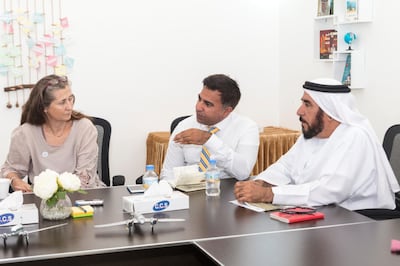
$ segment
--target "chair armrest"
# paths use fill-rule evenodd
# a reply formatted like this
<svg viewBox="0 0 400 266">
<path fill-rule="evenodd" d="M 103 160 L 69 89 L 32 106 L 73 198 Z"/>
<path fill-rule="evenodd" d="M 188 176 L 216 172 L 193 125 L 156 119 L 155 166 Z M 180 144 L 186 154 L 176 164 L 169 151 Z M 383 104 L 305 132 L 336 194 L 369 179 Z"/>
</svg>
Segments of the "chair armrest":
<svg viewBox="0 0 400 266">
<path fill-rule="evenodd" d="M 139 176 L 136 180 L 136 184 L 143 184 L 143 175 Z"/>
<path fill-rule="evenodd" d="M 396 206 L 396 210 L 400 211 L 400 192 L 396 192 L 398 193 L 395 193 L 395 200 Z"/>
<path fill-rule="evenodd" d="M 115 175 L 117 176 L 113 176 L 112 179 L 112 185 L 115 186 L 123 186 L 125 183 L 125 177 L 122 175 Z"/>
</svg>

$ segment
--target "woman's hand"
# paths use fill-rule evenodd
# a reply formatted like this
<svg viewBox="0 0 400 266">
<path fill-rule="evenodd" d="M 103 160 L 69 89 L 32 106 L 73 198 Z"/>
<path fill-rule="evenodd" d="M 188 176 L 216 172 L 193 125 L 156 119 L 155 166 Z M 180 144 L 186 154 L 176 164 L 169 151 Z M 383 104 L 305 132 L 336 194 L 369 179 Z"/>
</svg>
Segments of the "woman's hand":
<svg viewBox="0 0 400 266">
<path fill-rule="evenodd" d="M 12 180 L 11 187 L 12 187 L 14 191 L 31 192 L 32 192 L 32 187 L 27 183 L 18 177 L 14 177 Z"/>
</svg>

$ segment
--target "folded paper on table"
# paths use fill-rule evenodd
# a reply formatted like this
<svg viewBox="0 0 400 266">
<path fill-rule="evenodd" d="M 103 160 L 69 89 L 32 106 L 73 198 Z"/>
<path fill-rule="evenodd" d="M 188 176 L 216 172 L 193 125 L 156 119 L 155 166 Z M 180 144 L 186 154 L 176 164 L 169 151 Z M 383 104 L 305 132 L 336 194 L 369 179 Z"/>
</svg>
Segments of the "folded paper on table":
<svg viewBox="0 0 400 266">
<path fill-rule="evenodd" d="M 206 189 L 206 184 L 205 180 L 203 181 L 199 182 L 201 183 L 191 184 L 179 185 L 175 187 L 178 190 L 185 192 L 191 192 L 195 191 L 204 190 Z"/>
<path fill-rule="evenodd" d="M 244 202 L 242 203 L 236 200 L 232 200 L 231 203 L 257 212 L 262 212 L 275 210 L 283 208 L 281 207 L 283 206 L 276 205 L 269 203 L 252 203 Z"/>
<path fill-rule="evenodd" d="M 289 224 L 298 222 L 307 221 L 311 220 L 324 219 L 324 214 L 320 212 L 316 212 L 308 214 L 290 214 L 277 211 L 278 212 L 274 212 L 270 213 L 270 218 L 275 219 Z"/>
<path fill-rule="evenodd" d="M 174 188 L 176 188 L 179 186 L 184 186 L 182 187 L 184 190 L 186 185 L 194 185 L 199 184 L 200 187 L 202 183 L 204 187 L 200 189 L 205 189 L 205 177 L 204 172 L 200 172 L 199 169 L 198 165 L 190 165 L 188 166 L 174 167 L 173 171 L 174 173 L 174 179 L 169 181 L 170 185 Z"/>
<path fill-rule="evenodd" d="M 257 203 L 245 203 L 250 206 L 260 208 L 266 211 L 278 210 L 282 208 L 283 207 L 279 205 L 275 205 L 271 203 L 265 203 L 261 202 Z"/>
</svg>

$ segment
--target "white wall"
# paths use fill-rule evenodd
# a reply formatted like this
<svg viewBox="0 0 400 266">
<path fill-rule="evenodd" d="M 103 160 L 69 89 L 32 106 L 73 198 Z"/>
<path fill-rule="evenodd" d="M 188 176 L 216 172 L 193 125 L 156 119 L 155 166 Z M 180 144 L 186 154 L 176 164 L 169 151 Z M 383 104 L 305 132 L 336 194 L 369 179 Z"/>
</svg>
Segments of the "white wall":
<svg viewBox="0 0 400 266">
<path fill-rule="evenodd" d="M 144 171 L 147 134 L 152 131 L 167 131 L 173 118 L 180 115 L 193 113 L 198 93 L 202 87 L 202 79 L 212 73 L 225 73 L 238 81 L 242 92 L 242 99 L 236 111 L 253 118 L 261 126 L 279 124 L 278 115 L 278 35 L 278 4 L 271 1 L 253 0 L 191 0 L 101 1 L 97 0 L 71 1 L 62 0 L 63 14 L 69 18 L 71 43 L 67 48 L 68 54 L 76 59 L 73 72 L 69 77 L 72 81 L 72 88 L 77 97 L 76 109 L 90 115 L 103 117 L 109 120 L 113 127 L 110 151 L 110 159 L 111 175 L 122 174 L 128 177 L 129 184 Z M 6 109 L 7 97 L 5 93 L 0 98 L 0 119 L 2 123 L 0 134 L 0 162 L 4 162 L 8 149 L 10 133 L 19 123 L 20 109 Z"/>
<path fill-rule="evenodd" d="M 396 33 L 399 22 L 398 11 L 400 7 L 400 0 L 374 0 L 374 13 L 373 22 L 363 26 L 362 33 L 358 37 L 366 54 L 367 89 L 353 90 L 360 112 L 368 117 L 379 138 L 383 140 L 384 133 L 389 126 L 400 123 L 400 110 L 399 106 L 400 92 L 399 78 L 400 72 L 400 55 L 399 51 L 400 35 Z M 301 88 L 303 81 L 330 75 L 329 63 L 317 62 L 313 56 L 314 45 L 312 43 L 314 31 L 313 25 L 316 14 L 316 6 L 317 0 L 311 1 L 280 1 L 279 14 L 279 49 L 280 76 L 279 87 L 280 95 L 279 120 L 281 125 L 294 128 L 299 126 L 298 119 L 295 113 L 300 102 L 300 98 L 302 94 Z"/>
<path fill-rule="evenodd" d="M 192 113 L 203 78 L 211 73 L 226 73 L 239 81 L 243 97 L 238 107 L 238 112 L 252 117 L 260 126 L 277 125 L 298 129 L 299 125 L 296 113 L 302 93 L 301 85 L 307 80 L 330 75 L 329 64 L 317 62 L 314 58 L 314 20 L 317 0 L 298 1 L 234 0 L 194 0 L 100 1 L 96 0 L 74 1 L 63 0 L 64 14 L 69 17 L 71 27 L 70 32 L 73 42 L 68 52 L 77 60 L 71 77 L 77 100 L 76 108 L 88 114 L 104 117 L 113 124 L 111 144 L 111 174 L 125 174 L 131 182 L 143 172 L 145 161 L 145 141 L 149 131 L 168 131 L 171 120 L 176 116 Z M 400 55 L 397 51 L 400 37 L 397 33 L 399 0 L 374 0 L 375 16 L 365 36 L 358 36 L 365 40 L 366 61 L 368 88 L 354 92 L 361 112 L 369 118 L 380 139 L 390 125 L 400 122 L 399 94 Z M 4 161 L 8 148 L 11 130 L 18 125 L 20 109 L 6 109 L 7 97 L 5 93 L 0 96 L 0 162 Z"/>
</svg>

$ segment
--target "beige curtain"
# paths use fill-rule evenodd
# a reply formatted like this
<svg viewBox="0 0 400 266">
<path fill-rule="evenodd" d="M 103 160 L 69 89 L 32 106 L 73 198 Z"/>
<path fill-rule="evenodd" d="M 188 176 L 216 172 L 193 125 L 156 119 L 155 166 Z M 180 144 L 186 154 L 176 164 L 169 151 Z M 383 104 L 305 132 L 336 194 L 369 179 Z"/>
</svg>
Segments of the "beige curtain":
<svg viewBox="0 0 400 266">
<path fill-rule="evenodd" d="M 286 153 L 295 142 L 302 132 L 289 129 L 277 127 L 265 127 L 262 133 L 260 131 L 260 143 L 257 160 L 251 175 L 256 175 L 263 171 L 270 165 L 279 159 L 282 155 Z M 159 176 L 167 149 L 170 133 L 168 132 L 150 132 L 146 141 L 147 149 L 147 153 L 146 164 L 154 164 L 156 172 Z"/>
</svg>

